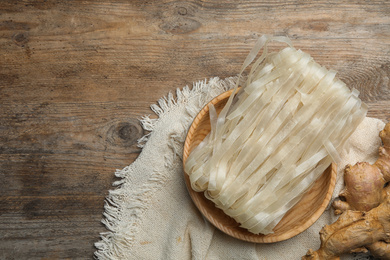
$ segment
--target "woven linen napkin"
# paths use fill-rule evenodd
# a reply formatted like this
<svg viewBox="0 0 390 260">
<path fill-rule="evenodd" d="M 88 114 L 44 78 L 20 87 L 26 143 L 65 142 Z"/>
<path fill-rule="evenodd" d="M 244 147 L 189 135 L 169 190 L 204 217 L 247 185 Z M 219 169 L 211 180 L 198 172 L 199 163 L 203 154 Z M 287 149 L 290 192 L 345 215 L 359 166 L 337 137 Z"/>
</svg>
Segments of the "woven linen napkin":
<svg viewBox="0 0 390 260">
<path fill-rule="evenodd" d="M 266 260 L 299 259 L 311 248 L 315 250 L 320 246 L 319 231 L 325 225 L 337 220 L 330 208 L 306 231 L 288 240 L 270 244 L 258 244 L 242 241 L 228 236 L 212 226 L 201 214 L 192 202 L 185 185 L 182 166 L 183 145 L 188 129 L 197 113 L 213 98 L 219 94 L 234 87 L 237 78 L 213 79 L 196 82 L 192 88 L 186 87 L 177 90 L 175 98 L 172 94 L 160 99 L 157 104 L 150 106 L 159 118 L 143 117 L 141 121 L 144 129 L 152 132 L 139 140 L 143 150 L 135 162 L 116 173 L 120 180 L 114 183 L 115 189 L 111 190 L 106 200 L 103 222 L 109 231 L 101 233 L 101 240 L 95 244 L 97 249 L 95 253 L 96 259 L 268 259 Z M 333 197 L 339 193 L 343 185 L 342 173 L 346 164 L 354 164 L 358 161 L 375 162 L 380 141 L 378 132 L 384 127 L 384 123 L 377 119 L 367 117 L 361 124 L 350 139 L 350 149 L 342 154 L 343 161 L 338 165 L 338 179 Z M 349 255 L 341 259 L 366 259 L 364 255 L 353 256 Z"/>
</svg>

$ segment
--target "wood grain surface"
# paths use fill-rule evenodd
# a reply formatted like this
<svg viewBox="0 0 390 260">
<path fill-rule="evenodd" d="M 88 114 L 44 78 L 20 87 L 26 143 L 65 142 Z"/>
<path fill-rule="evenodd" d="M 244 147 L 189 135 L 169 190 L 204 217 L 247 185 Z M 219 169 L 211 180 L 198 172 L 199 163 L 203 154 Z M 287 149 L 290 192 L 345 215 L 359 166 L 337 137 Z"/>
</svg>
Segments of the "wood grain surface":
<svg viewBox="0 0 390 260">
<path fill-rule="evenodd" d="M 167 93 L 192 82 L 216 76 L 223 78 L 237 74 L 247 54 L 258 37 L 263 34 L 285 35 L 291 38 L 295 46 L 312 55 L 318 63 L 337 71 L 340 78 L 361 92 L 361 97 L 369 106 L 369 116 L 390 120 L 390 1 L 384 1 L 194 1 L 72 1 L 28 0 L 12 1 L 0 1 L 0 226 L 0 259 L 91 259 L 95 250 L 93 243 L 99 240 L 99 232 L 107 231 L 101 223 L 104 199 L 115 180 L 114 171 L 130 164 L 140 152 L 135 141 L 145 133 L 137 120 L 142 116 L 153 113 L 148 106 Z"/>
</svg>

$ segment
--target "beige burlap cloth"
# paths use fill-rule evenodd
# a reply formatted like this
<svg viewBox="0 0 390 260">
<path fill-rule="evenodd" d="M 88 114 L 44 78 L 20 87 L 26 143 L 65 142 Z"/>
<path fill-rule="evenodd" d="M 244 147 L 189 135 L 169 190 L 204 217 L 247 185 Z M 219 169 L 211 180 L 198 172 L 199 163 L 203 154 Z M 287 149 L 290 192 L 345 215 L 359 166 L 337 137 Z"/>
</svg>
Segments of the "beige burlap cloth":
<svg viewBox="0 0 390 260">
<path fill-rule="evenodd" d="M 221 79 L 214 78 L 195 83 L 192 88 L 186 87 L 177 91 L 176 96 L 170 94 L 151 107 L 158 116 L 155 120 L 147 116 L 141 119 L 143 127 L 152 132 L 140 140 L 143 150 L 135 162 L 115 174 L 122 179 L 114 184 L 115 188 L 109 192 L 106 202 L 103 222 L 109 231 L 101 234 L 101 241 L 95 243 L 97 250 L 94 255 L 99 259 L 265 259 L 269 260 L 300 259 L 309 248 L 318 249 L 320 242 L 318 233 L 323 225 L 332 223 L 336 219 L 331 209 L 326 210 L 319 220 L 304 232 L 288 240 L 271 244 L 256 244 L 242 241 L 232 238 L 215 228 L 204 219 L 191 200 L 184 182 L 181 157 L 185 137 L 192 120 L 204 105 L 214 97 L 234 86 L 236 78 Z M 377 133 L 385 126 L 382 121 L 372 118 L 366 118 L 350 139 L 351 144 L 350 149 L 342 154 L 343 161 L 338 165 L 339 172 L 334 197 L 343 187 L 342 171 L 346 164 L 353 164 L 359 161 L 375 162 L 380 141 Z M 341 259 L 367 259 L 365 255 L 348 255 Z"/>
</svg>

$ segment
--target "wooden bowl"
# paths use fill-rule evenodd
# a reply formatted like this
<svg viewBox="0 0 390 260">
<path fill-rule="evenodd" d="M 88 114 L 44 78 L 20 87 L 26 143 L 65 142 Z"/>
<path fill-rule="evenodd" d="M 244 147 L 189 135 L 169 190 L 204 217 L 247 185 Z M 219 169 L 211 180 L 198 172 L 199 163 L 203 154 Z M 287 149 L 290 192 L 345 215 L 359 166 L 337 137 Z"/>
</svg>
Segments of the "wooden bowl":
<svg viewBox="0 0 390 260">
<path fill-rule="evenodd" d="M 311 226 L 320 216 L 324 211 L 330 201 L 335 186 L 337 171 L 336 164 L 332 163 L 325 171 L 312 187 L 294 207 L 290 209 L 274 229 L 274 233 L 266 235 L 256 235 L 243 228 L 239 227 L 239 224 L 232 218 L 226 215 L 222 210 L 217 208 L 212 201 L 205 198 L 203 192 L 196 192 L 192 190 L 188 175 L 184 174 L 186 185 L 190 195 L 194 203 L 204 216 L 216 227 L 225 233 L 231 236 L 241 240 L 258 243 L 271 243 L 285 240 L 297 235 Z M 186 160 L 191 151 L 199 144 L 210 131 L 210 123 L 208 106 L 206 105 L 199 113 L 193 122 L 190 128 L 184 145 L 183 160 L 183 165 L 185 165 Z M 233 90 L 224 93 L 213 99 L 210 103 L 213 103 L 218 113 L 222 110 Z"/>
</svg>

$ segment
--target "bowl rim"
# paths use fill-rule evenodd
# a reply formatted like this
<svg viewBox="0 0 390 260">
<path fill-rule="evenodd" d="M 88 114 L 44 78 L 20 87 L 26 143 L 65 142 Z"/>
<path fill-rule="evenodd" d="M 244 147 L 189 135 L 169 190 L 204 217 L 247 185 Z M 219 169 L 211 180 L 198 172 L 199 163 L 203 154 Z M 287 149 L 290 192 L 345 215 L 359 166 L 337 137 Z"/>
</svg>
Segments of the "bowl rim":
<svg viewBox="0 0 390 260">
<path fill-rule="evenodd" d="M 245 241 L 257 243 L 273 243 L 289 239 L 301 233 L 310 227 L 320 217 L 327 207 L 332 197 L 336 182 L 337 174 L 337 165 L 333 162 L 324 173 L 329 171 L 330 177 L 325 197 L 318 209 L 312 214 L 310 218 L 299 227 L 278 235 L 274 234 L 263 235 L 263 234 L 256 235 L 243 228 L 239 227 L 232 229 L 231 227 L 227 227 L 221 223 L 215 218 L 213 213 L 203 207 L 200 200 L 207 200 L 202 192 L 196 192 L 191 188 L 191 184 L 189 178 L 184 169 L 185 163 L 189 155 L 193 135 L 196 131 L 199 123 L 202 119 L 209 111 L 208 106 L 210 103 L 214 105 L 223 100 L 226 99 L 233 93 L 234 89 L 232 89 L 217 96 L 204 106 L 194 119 L 189 129 L 185 140 L 183 152 L 183 170 L 186 187 L 192 200 L 198 209 L 209 222 L 224 233 L 235 238 Z M 234 219 L 222 212 L 225 216 L 233 221 L 236 221 Z M 312 190 L 310 189 L 307 193 L 308 193 Z"/>
</svg>

